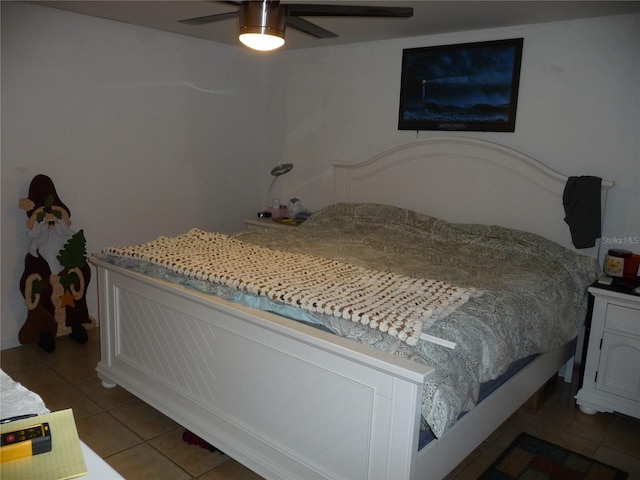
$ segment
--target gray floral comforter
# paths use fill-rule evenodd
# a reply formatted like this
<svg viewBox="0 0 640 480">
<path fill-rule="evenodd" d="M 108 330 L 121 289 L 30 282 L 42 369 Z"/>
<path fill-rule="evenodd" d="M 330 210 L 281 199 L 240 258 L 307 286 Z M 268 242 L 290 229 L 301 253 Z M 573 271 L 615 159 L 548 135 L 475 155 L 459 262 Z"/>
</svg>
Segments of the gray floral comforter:
<svg viewBox="0 0 640 480">
<path fill-rule="evenodd" d="M 241 240 L 272 248 L 327 257 L 368 267 L 418 277 L 447 281 L 456 285 L 481 289 L 485 293 L 480 297 L 471 299 L 447 317 L 439 320 L 429 327 L 427 333 L 457 343 L 454 350 L 426 341 L 410 346 L 391 336 L 347 320 L 331 317 L 324 318 L 325 326 L 341 336 L 435 367 L 436 373 L 423 389 L 423 418 L 438 438 L 455 422 L 460 413 L 472 409 L 477 399 L 480 384 L 498 377 L 515 360 L 534 354 L 546 352 L 575 338 L 586 313 L 587 286 L 599 276 L 600 269 L 596 260 L 573 252 L 539 236 L 496 226 L 448 223 L 438 219 L 390 206 L 366 204 L 336 204 L 317 212 L 301 226 L 282 229 L 250 230 L 237 234 Z"/>
</svg>

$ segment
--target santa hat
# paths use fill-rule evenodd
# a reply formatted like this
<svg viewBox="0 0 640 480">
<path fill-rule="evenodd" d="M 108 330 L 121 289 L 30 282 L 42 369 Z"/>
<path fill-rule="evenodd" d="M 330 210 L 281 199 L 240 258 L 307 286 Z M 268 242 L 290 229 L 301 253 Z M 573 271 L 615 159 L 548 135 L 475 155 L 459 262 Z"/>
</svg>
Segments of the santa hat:
<svg viewBox="0 0 640 480">
<path fill-rule="evenodd" d="M 70 216 L 70 211 L 66 205 L 62 202 L 58 196 L 53 182 L 50 177 L 42 174 L 37 174 L 32 180 L 29 189 L 29 194 L 28 198 L 20 200 L 20 208 L 26 210 L 27 216 L 30 218 L 34 211 L 40 207 L 44 207 L 45 211 L 52 206 L 56 206 L 66 211 L 67 216 Z"/>
</svg>

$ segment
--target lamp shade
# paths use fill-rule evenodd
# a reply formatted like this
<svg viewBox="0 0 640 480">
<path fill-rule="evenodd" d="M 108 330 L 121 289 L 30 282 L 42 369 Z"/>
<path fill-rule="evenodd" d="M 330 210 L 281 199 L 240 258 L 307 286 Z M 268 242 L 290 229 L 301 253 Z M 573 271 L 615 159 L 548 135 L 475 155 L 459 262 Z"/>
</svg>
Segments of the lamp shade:
<svg viewBox="0 0 640 480">
<path fill-rule="evenodd" d="M 279 164 L 272 168 L 271 173 L 271 175 L 276 176 L 280 176 L 287 173 L 293 169 L 293 164 L 291 163 L 285 163 L 283 164 Z"/>
<path fill-rule="evenodd" d="M 284 41 L 286 22 L 286 17 L 284 9 L 280 7 L 277 1 L 272 2 L 264 0 L 259 2 L 253 1 L 243 3 L 239 13 L 239 40 L 248 47 L 256 50 L 267 51 L 276 49 L 284 45 Z"/>
</svg>

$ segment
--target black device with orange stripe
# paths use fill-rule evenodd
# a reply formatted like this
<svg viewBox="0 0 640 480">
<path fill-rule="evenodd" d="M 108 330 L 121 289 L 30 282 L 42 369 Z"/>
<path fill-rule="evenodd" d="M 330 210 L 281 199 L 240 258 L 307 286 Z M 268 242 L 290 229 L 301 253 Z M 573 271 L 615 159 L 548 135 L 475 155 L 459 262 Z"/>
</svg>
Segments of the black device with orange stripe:
<svg viewBox="0 0 640 480">
<path fill-rule="evenodd" d="M 2 463 L 51 451 L 52 447 L 51 438 L 51 431 L 48 423 L 38 423 L 25 428 L 1 434 L 0 441 L 0 460 Z"/>
</svg>

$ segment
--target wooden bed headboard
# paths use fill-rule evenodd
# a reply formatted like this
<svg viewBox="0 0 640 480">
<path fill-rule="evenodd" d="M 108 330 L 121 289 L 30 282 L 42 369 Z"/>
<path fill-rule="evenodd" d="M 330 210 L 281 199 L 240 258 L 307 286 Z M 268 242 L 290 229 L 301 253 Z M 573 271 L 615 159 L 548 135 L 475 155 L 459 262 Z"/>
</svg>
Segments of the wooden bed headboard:
<svg viewBox="0 0 640 480">
<path fill-rule="evenodd" d="M 569 228 L 564 220 L 565 214 L 562 199 L 568 176 L 558 173 L 536 160 L 508 147 L 478 139 L 462 137 L 436 137 L 391 148 L 361 163 L 333 163 L 335 170 L 335 202 L 361 202 L 389 204 L 437 217 L 450 222 L 498 225 L 531 232 L 545 237 L 573 250 Z M 605 209 L 607 192 L 615 183 L 603 179 L 601 194 L 603 216 Z M 598 246 L 577 251 L 597 258 Z"/>
</svg>

